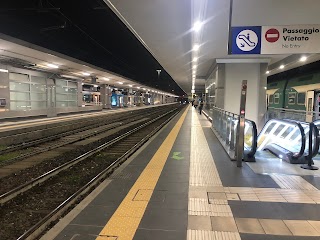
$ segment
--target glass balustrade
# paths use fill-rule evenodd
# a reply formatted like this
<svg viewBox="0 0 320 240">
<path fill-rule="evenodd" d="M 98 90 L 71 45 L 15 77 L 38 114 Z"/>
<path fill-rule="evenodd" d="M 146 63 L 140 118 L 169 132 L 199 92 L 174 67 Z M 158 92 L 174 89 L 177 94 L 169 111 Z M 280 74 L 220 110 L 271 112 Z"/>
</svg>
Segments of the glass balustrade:
<svg viewBox="0 0 320 240">
<path fill-rule="evenodd" d="M 235 160 L 235 154 L 237 145 L 237 141 L 239 137 L 237 135 L 237 131 L 239 119 L 239 115 L 224 110 L 219 108 L 213 107 L 209 113 L 212 119 L 212 128 L 221 143 L 232 160 Z M 257 131 L 256 124 L 252 121 L 245 119 L 244 140 L 244 159 L 253 158 L 256 151 Z"/>
</svg>

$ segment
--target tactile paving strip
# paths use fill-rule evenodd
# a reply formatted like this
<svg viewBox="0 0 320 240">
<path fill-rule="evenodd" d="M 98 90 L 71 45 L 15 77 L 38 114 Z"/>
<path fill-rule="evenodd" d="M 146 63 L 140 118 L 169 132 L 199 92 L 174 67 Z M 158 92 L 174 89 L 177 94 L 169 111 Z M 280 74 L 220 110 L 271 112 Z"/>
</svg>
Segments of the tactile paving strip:
<svg viewBox="0 0 320 240">
<path fill-rule="evenodd" d="M 189 198 L 188 209 L 188 214 L 190 215 L 215 216 L 232 216 L 231 207 L 227 204 L 210 204 L 208 203 L 208 199 L 194 198 Z"/>
<path fill-rule="evenodd" d="M 200 230 L 188 230 L 187 233 L 187 240 L 241 240 L 239 233 L 231 232 L 210 231 Z"/>
<path fill-rule="evenodd" d="M 299 176 L 284 175 L 278 174 L 270 174 L 271 178 L 282 188 L 289 189 L 294 189 L 313 190 L 319 190 L 313 186 L 313 185 L 309 183 L 301 177 Z"/>
<path fill-rule="evenodd" d="M 209 203 L 207 192 L 211 190 L 217 190 L 219 189 L 224 190 L 221 180 L 212 156 L 201 125 L 197 115 L 196 110 L 192 109 L 191 136 L 191 143 L 190 166 L 189 189 L 189 193 L 188 212 L 189 216 L 193 216 L 193 220 L 200 222 L 203 216 L 218 217 L 230 217 L 233 219 L 232 211 L 226 199 L 219 199 L 213 200 Z M 241 240 L 239 233 L 237 232 L 209 231 L 197 228 L 193 228 L 192 224 L 188 224 L 187 240 Z"/>
<path fill-rule="evenodd" d="M 222 183 L 220 179 L 219 174 L 216 167 L 203 131 L 198 118 L 193 112 L 192 118 L 191 135 L 191 150 L 190 161 L 190 171 L 189 186 L 222 186 Z"/>
</svg>

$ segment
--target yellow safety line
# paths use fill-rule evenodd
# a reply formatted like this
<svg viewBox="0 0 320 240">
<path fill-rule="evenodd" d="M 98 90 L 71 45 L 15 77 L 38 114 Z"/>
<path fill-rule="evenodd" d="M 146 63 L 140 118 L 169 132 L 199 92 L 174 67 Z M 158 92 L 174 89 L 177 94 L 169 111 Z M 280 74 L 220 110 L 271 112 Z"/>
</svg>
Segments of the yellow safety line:
<svg viewBox="0 0 320 240">
<path fill-rule="evenodd" d="M 188 107 L 178 121 L 165 140 L 159 148 L 128 193 L 106 225 L 95 240 L 132 240 L 139 225 L 155 187 L 175 141 L 186 116 L 189 107 Z"/>
</svg>

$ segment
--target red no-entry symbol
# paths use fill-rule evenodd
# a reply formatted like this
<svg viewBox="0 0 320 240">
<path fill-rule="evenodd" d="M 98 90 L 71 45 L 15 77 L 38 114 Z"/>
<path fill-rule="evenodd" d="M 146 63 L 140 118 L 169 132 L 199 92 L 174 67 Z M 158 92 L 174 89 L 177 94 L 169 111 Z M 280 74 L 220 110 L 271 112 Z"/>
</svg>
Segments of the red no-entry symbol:
<svg viewBox="0 0 320 240">
<path fill-rule="evenodd" d="M 273 28 L 268 30 L 267 30 L 265 34 L 265 38 L 267 41 L 272 43 L 277 41 L 279 39 L 280 35 L 278 30 Z"/>
</svg>

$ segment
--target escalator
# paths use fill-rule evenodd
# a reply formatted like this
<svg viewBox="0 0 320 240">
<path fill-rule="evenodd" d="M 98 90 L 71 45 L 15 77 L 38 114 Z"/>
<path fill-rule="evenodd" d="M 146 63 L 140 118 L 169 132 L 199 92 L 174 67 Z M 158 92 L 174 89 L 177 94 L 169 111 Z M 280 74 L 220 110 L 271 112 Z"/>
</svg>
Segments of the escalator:
<svg viewBox="0 0 320 240">
<path fill-rule="evenodd" d="M 272 119 L 268 121 L 258 135 L 256 125 L 254 122 L 246 119 L 244 129 L 244 142 L 243 161 L 255 161 L 255 157 L 260 158 L 269 159 L 275 156 L 292 164 L 304 164 L 315 156 L 320 158 L 319 146 L 320 119 L 311 124 L 304 122 L 299 122 L 291 120 L 286 120 Z M 236 152 L 239 143 L 237 134 L 238 132 L 239 115 L 214 107 L 209 114 L 212 116 L 212 129 L 229 156 L 231 160 L 236 160 Z M 310 136 L 310 126 L 312 131 Z M 309 143 L 309 138 L 312 141 Z"/>
<path fill-rule="evenodd" d="M 262 130 L 258 136 L 257 147 L 257 151 L 261 151 L 266 150 L 270 152 L 279 158 L 293 164 L 302 164 L 306 163 L 309 156 L 313 157 L 318 154 L 319 148 L 319 133 L 318 128 L 320 128 L 320 121 L 315 124 L 311 124 L 303 122 L 299 122 L 290 120 L 284 120 L 272 119 L 267 122 Z M 310 129 L 311 125 L 311 138 L 309 137 Z M 312 149 L 309 152 L 309 145 Z M 309 143 L 309 139 L 311 139 L 311 145 Z"/>
</svg>

